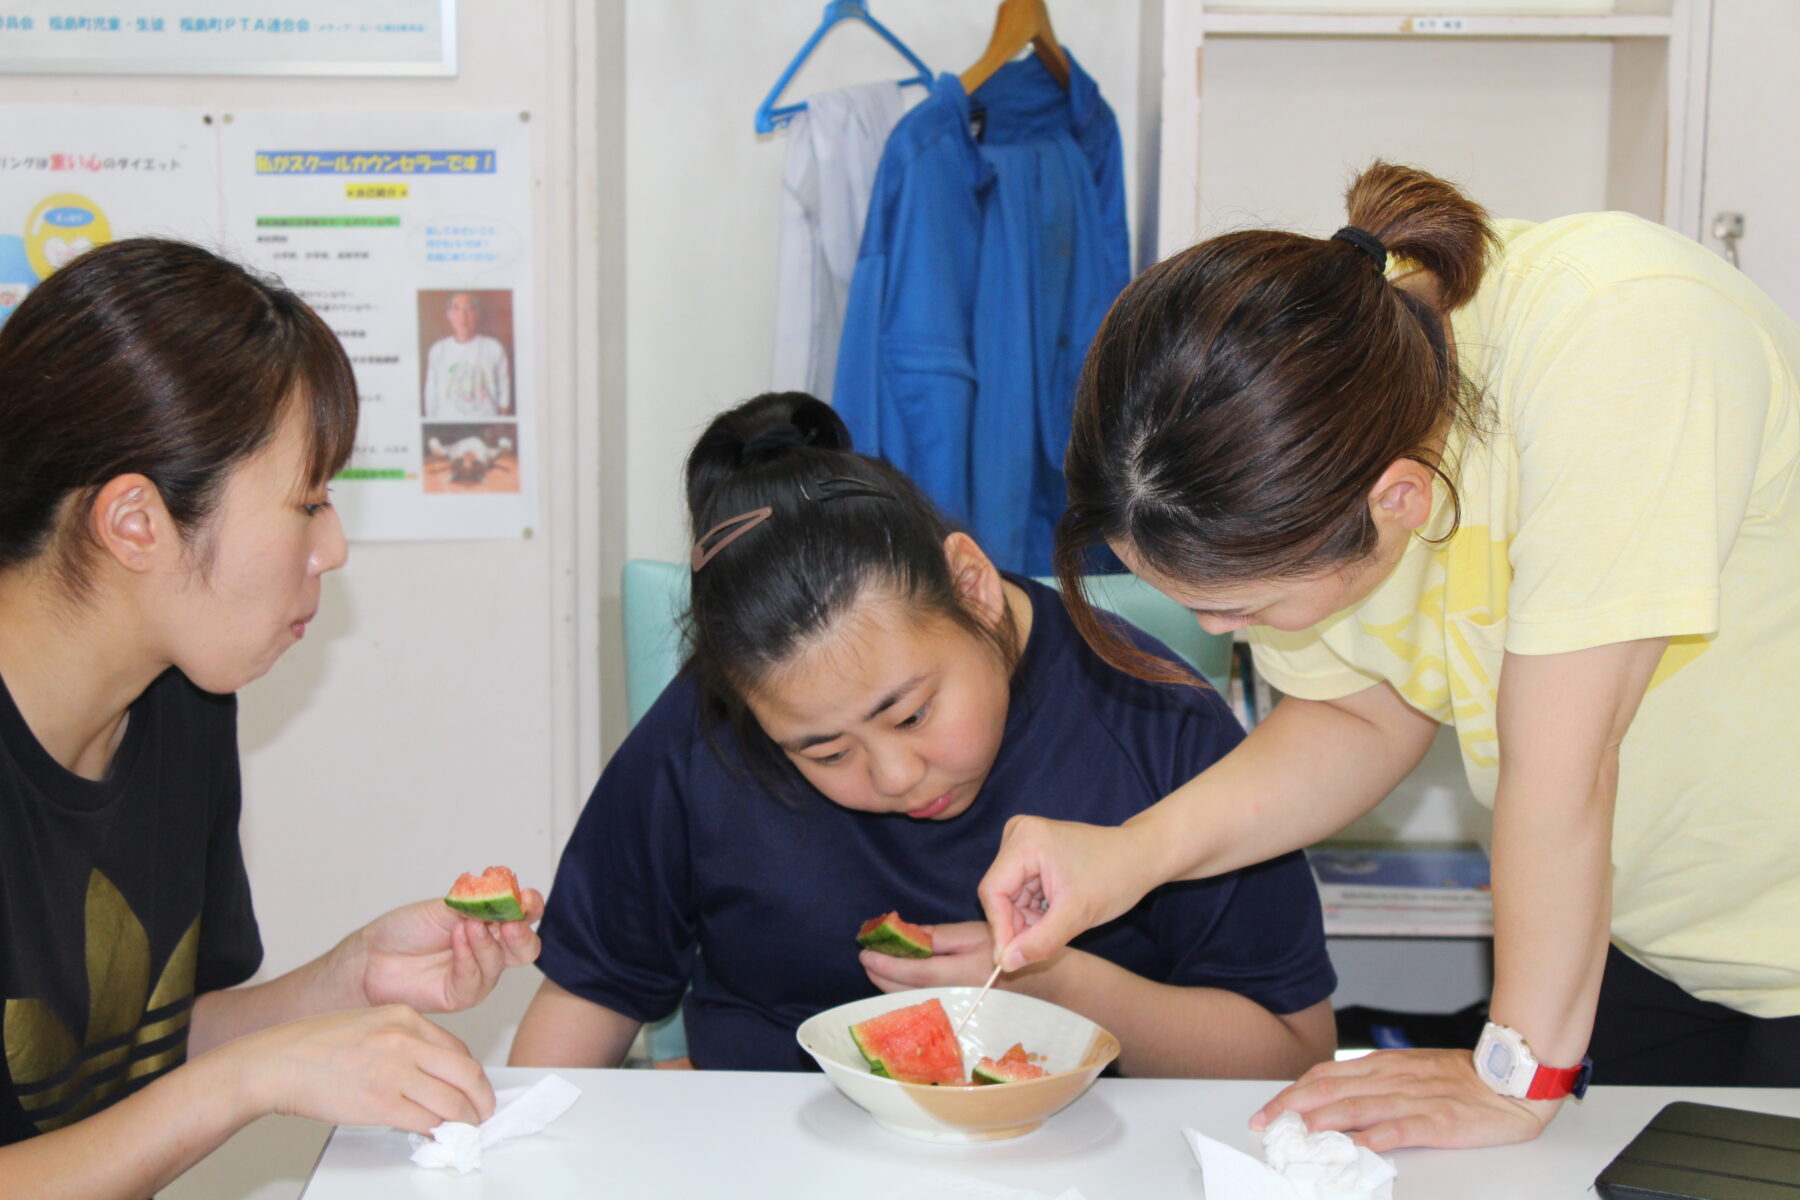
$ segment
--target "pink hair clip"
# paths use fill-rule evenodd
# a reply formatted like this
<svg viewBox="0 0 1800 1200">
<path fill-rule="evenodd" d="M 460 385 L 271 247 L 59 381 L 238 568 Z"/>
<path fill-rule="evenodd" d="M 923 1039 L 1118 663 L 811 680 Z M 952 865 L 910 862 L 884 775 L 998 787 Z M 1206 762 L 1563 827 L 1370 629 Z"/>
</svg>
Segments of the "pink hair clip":
<svg viewBox="0 0 1800 1200">
<path fill-rule="evenodd" d="M 769 505 L 734 516 L 719 523 L 704 533 L 696 542 L 691 551 L 691 571 L 698 572 L 722 550 L 735 540 L 769 518 L 773 512 Z M 708 541 L 729 528 L 728 533 L 709 546 Z"/>
</svg>

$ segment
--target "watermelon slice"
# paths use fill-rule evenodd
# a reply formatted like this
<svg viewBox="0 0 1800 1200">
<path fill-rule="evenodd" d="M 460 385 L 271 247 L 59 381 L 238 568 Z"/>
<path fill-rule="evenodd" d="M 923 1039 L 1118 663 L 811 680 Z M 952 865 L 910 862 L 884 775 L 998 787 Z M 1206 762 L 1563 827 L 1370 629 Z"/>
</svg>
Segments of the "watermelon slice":
<svg viewBox="0 0 1800 1200">
<path fill-rule="evenodd" d="M 895 911 L 864 922 L 856 938 L 857 945 L 888 955 L 907 958 L 920 958 L 931 957 L 933 953 L 932 935 L 925 929 L 902 920 Z"/>
<path fill-rule="evenodd" d="M 964 1083 L 962 1056 L 947 1015 L 939 999 L 934 999 L 892 1011 L 850 1027 L 850 1034 L 869 1065 L 872 1074 L 904 1082 L 937 1085 L 960 1085 Z"/>
<path fill-rule="evenodd" d="M 514 873 L 505 866 L 491 866 L 478 876 L 468 873 L 461 874 L 445 899 L 445 903 L 461 915 L 483 921 L 499 922 L 518 921 L 524 918 L 523 902 Z"/>
<path fill-rule="evenodd" d="M 1021 1044 L 1016 1044 L 998 1060 L 983 1056 L 971 1073 L 971 1082 L 977 1085 L 1000 1084 L 1042 1078 L 1048 1073 L 1030 1060 L 1037 1056 L 1028 1054 Z"/>
</svg>

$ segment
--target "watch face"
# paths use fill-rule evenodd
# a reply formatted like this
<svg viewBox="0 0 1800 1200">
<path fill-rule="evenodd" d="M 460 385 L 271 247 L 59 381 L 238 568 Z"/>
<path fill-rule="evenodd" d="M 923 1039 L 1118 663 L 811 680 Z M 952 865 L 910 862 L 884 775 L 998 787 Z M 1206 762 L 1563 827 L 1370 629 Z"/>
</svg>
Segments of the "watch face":
<svg viewBox="0 0 1800 1200">
<path fill-rule="evenodd" d="M 1504 1083 L 1508 1080 L 1515 1064 L 1515 1057 L 1512 1048 L 1500 1040 L 1491 1040 L 1486 1048 L 1482 1062 L 1482 1072 L 1490 1079 Z"/>
</svg>

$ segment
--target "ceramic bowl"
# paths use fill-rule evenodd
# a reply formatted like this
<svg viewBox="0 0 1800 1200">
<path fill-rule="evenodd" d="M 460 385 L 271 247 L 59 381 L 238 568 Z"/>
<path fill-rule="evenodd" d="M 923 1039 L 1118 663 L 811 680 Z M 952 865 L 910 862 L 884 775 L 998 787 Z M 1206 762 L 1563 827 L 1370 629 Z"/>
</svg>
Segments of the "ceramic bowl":
<svg viewBox="0 0 1800 1200">
<path fill-rule="evenodd" d="M 873 1075 L 850 1035 L 848 1027 L 890 1011 L 938 998 L 954 1026 L 967 1012 L 980 990 L 972 986 L 920 989 L 868 998 L 832 1008 L 805 1021 L 797 1031 L 798 1041 L 842 1093 L 890 1131 L 909 1137 L 941 1142 L 980 1142 L 1016 1137 L 1029 1132 L 1079 1097 L 1119 1052 L 1118 1040 L 1104 1028 L 1069 1010 L 1040 999 L 999 990 L 991 990 L 959 1034 L 965 1073 L 984 1055 L 997 1058 L 1015 1043 L 1022 1043 L 1049 1073 L 1043 1078 L 1000 1085 L 952 1087 L 907 1083 Z"/>
</svg>

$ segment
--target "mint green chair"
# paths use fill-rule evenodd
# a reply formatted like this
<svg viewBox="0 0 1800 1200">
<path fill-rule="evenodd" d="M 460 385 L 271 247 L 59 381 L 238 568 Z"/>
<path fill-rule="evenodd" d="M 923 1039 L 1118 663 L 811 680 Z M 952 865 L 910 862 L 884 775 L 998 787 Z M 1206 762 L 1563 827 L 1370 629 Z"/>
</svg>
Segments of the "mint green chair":
<svg viewBox="0 0 1800 1200">
<path fill-rule="evenodd" d="M 679 621 L 688 601 L 688 565 L 636 558 L 625 563 L 622 574 L 622 599 L 629 722 L 635 725 L 677 673 L 684 656 Z M 1187 610 L 1132 575 L 1089 576 L 1086 589 L 1095 604 L 1117 614 L 1159 640 L 1199 671 L 1215 689 L 1225 691 L 1230 665 L 1231 637 L 1205 633 Z M 645 1026 L 645 1043 L 653 1062 L 686 1057 L 687 1045 L 679 1008 L 673 1015 Z"/>
</svg>

